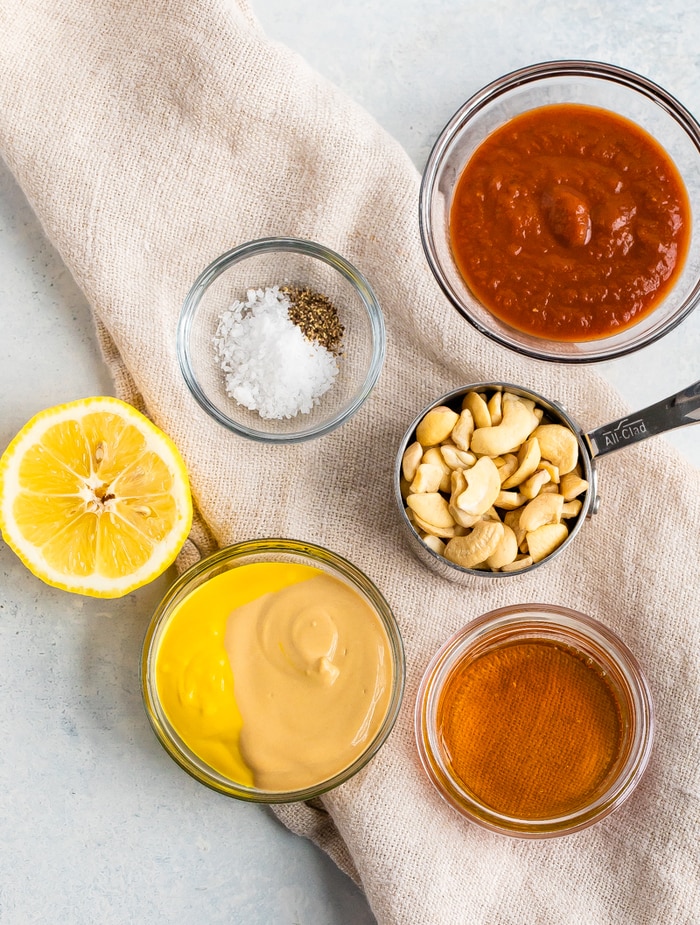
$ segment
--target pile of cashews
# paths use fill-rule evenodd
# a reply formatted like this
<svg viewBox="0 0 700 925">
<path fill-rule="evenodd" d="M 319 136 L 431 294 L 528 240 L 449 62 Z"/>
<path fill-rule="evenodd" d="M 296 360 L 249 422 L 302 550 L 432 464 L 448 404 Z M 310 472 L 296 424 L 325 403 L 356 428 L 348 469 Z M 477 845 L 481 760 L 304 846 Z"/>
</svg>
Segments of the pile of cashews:
<svg viewBox="0 0 700 925">
<path fill-rule="evenodd" d="M 569 535 L 568 521 L 575 519 L 582 509 L 581 497 L 590 486 L 582 474 L 578 459 L 579 445 L 574 431 L 559 423 L 548 423 L 535 401 L 505 390 L 487 392 L 469 391 L 463 397 L 460 412 L 441 404 L 428 411 L 416 426 L 415 439 L 406 449 L 401 459 L 401 492 L 409 522 L 425 544 L 437 554 L 462 568 L 498 571 L 519 571 L 541 561 L 557 549 Z"/>
</svg>

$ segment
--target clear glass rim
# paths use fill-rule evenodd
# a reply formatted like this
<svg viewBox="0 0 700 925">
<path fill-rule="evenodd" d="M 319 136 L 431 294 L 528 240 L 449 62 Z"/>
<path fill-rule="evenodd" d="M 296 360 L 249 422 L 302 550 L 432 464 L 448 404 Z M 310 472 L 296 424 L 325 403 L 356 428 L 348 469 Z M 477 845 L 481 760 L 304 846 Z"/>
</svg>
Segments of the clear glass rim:
<svg viewBox="0 0 700 925">
<path fill-rule="evenodd" d="M 539 348 L 518 342 L 515 328 L 512 337 L 486 326 L 465 307 L 444 273 L 433 240 L 433 227 L 430 208 L 432 193 L 442 159 L 456 135 L 471 118 L 515 88 L 556 77 L 594 77 L 635 90 L 659 106 L 679 124 L 700 154 L 700 124 L 684 105 L 655 82 L 626 68 L 598 61 L 579 59 L 562 59 L 538 63 L 512 71 L 490 83 L 475 93 L 454 113 L 437 138 L 428 157 L 422 176 L 419 195 L 419 231 L 424 252 L 433 275 L 444 294 L 461 316 L 483 335 L 518 354 L 542 361 L 570 364 L 591 364 L 618 358 L 648 346 L 665 336 L 681 324 L 700 302 L 700 278 L 695 284 L 677 312 L 656 330 L 630 344 L 605 348 L 605 339 L 600 341 L 601 348 L 579 355 L 560 354 L 548 349 L 546 339 Z"/>
<path fill-rule="evenodd" d="M 150 620 L 143 643 L 141 661 L 141 692 L 145 710 L 154 733 L 169 756 L 194 779 L 216 791 L 249 802 L 274 804 L 303 801 L 319 796 L 347 781 L 359 771 L 375 756 L 390 734 L 400 711 L 405 683 L 405 657 L 403 643 L 397 621 L 389 605 L 374 583 L 356 566 L 340 555 L 316 544 L 284 538 L 267 538 L 242 542 L 225 547 L 200 560 L 180 575 L 166 592 Z M 393 668 L 391 698 L 383 721 L 370 745 L 348 766 L 332 777 L 315 785 L 296 791 L 271 791 L 244 787 L 213 770 L 187 747 L 167 719 L 159 701 L 154 675 L 155 659 L 159 638 L 176 606 L 196 587 L 234 563 L 241 564 L 261 556 L 269 559 L 281 555 L 294 556 L 312 565 L 322 563 L 336 573 L 368 599 L 384 626 L 391 646 Z"/>
<path fill-rule="evenodd" d="M 347 421 L 357 412 L 374 388 L 383 367 L 386 349 L 386 335 L 384 319 L 380 306 L 368 281 L 356 267 L 336 252 L 318 243 L 308 240 L 289 237 L 265 237 L 248 242 L 229 250 L 217 258 L 201 272 L 185 297 L 178 322 L 176 337 L 176 351 L 181 373 L 190 392 L 202 409 L 222 426 L 240 436 L 265 444 L 290 444 L 299 443 L 326 435 Z M 296 253 L 318 259 L 334 269 L 353 286 L 366 310 L 372 333 L 372 353 L 365 379 L 351 401 L 323 424 L 293 432 L 276 434 L 250 428 L 230 418 L 210 401 L 195 375 L 190 352 L 190 338 L 198 306 L 204 292 L 228 267 L 250 256 L 276 251 Z"/>
<path fill-rule="evenodd" d="M 415 705 L 414 726 L 420 761 L 429 779 L 444 800 L 469 820 L 491 831 L 522 838 L 548 838 L 572 833 L 586 828 L 610 814 L 626 800 L 637 786 L 649 762 L 654 738 L 654 709 L 648 682 L 636 658 L 624 642 L 610 629 L 596 619 L 567 607 L 550 604 L 530 603 L 502 607 L 475 618 L 451 636 L 433 656 L 421 679 Z M 501 814 L 479 802 L 459 786 L 440 754 L 434 720 L 436 707 L 442 687 L 454 666 L 477 644 L 486 645 L 490 637 L 502 637 L 504 633 L 530 629 L 530 638 L 536 636 L 533 627 L 539 628 L 543 638 L 569 637 L 573 647 L 578 648 L 587 643 L 604 653 L 608 662 L 622 681 L 630 712 L 634 720 L 634 732 L 626 759 L 606 791 L 590 804 L 569 814 L 540 820 L 522 819 Z"/>
</svg>

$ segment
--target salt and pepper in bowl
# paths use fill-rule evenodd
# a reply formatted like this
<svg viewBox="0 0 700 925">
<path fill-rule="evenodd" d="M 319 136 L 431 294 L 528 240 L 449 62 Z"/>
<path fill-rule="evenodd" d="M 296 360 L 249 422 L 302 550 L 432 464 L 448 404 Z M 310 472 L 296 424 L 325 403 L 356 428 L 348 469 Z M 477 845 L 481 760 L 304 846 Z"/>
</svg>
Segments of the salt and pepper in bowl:
<svg viewBox="0 0 700 925">
<path fill-rule="evenodd" d="M 214 341 L 218 358 L 226 379 L 226 392 L 238 403 L 267 419 L 292 418 L 299 414 L 308 414 L 334 384 L 339 371 L 338 365 L 344 328 L 339 319 L 337 308 L 326 296 L 308 289 L 278 285 L 248 290 L 245 301 L 236 300 L 221 316 Z"/>
<path fill-rule="evenodd" d="M 249 242 L 222 254 L 199 275 L 184 301 L 177 331 L 177 354 L 185 381 L 196 401 L 213 419 L 237 435 L 269 444 L 299 443 L 329 433 L 353 417 L 370 394 L 381 371 L 385 354 L 385 329 L 381 309 L 368 282 L 358 269 L 337 253 L 317 243 L 288 237 L 271 237 Z"/>
</svg>

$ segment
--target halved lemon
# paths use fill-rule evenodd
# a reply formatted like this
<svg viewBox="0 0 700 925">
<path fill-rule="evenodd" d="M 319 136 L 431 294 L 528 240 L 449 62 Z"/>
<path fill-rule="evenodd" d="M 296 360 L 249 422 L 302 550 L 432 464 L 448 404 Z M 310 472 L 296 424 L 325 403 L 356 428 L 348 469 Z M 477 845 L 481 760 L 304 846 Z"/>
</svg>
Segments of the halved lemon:
<svg viewBox="0 0 700 925">
<path fill-rule="evenodd" d="M 0 529 L 6 542 L 35 575 L 49 584 L 76 593 L 105 598 L 120 597 L 156 578 L 172 563 L 188 535 L 192 518 L 192 504 L 187 472 L 179 451 L 166 435 L 132 406 L 112 397 L 94 397 L 63 404 L 40 412 L 23 427 L 0 458 Z"/>
</svg>

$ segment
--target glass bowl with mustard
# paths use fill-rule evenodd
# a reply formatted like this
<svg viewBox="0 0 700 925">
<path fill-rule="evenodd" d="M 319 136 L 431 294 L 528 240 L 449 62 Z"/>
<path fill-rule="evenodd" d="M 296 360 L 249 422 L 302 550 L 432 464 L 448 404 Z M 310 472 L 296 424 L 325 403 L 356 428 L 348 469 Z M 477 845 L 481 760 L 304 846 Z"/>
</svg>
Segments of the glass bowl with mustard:
<svg viewBox="0 0 700 925">
<path fill-rule="evenodd" d="M 669 93 L 645 77 L 613 65 L 593 61 L 567 60 L 536 64 L 505 75 L 473 95 L 450 119 L 435 143 L 424 170 L 419 203 L 420 232 L 428 263 L 440 287 L 460 314 L 484 335 L 519 353 L 544 360 L 575 364 L 607 360 L 639 350 L 672 330 L 695 308 L 700 298 L 700 233 L 696 216 L 700 199 L 700 127 L 690 112 Z"/>
<path fill-rule="evenodd" d="M 196 402 L 212 419 L 237 435 L 268 444 L 291 444 L 322 437 L 348 421 L 369 397 L 380 374 L 385 356 L 385 330 L 382 312 L 372 288 L 361 272 L 343 256 L 317 242 L 289 237 L 267 237 L 245 243 L 217 257 L 195 280 L 183 303 L 177 329 L 177 356 L 184 380 Z"/>
<path fill-rule="evenodd" d="M 287 539 L 259 539 L 224 548 L 189 568 L 170 588 L 154 613 L 144 642 L 142 660 L 142 691 L 147 714 L 157 737 L 173 760 L 200 782 L 230 796 L 251 802 L 278 803 L 311 799 L 347 781 L 374 757 L 389 735 L 401 705 L 405 671 L 402 641 L 392 610 L 371 580 L 346 559 L 320 546 Z"/>
</svg>

